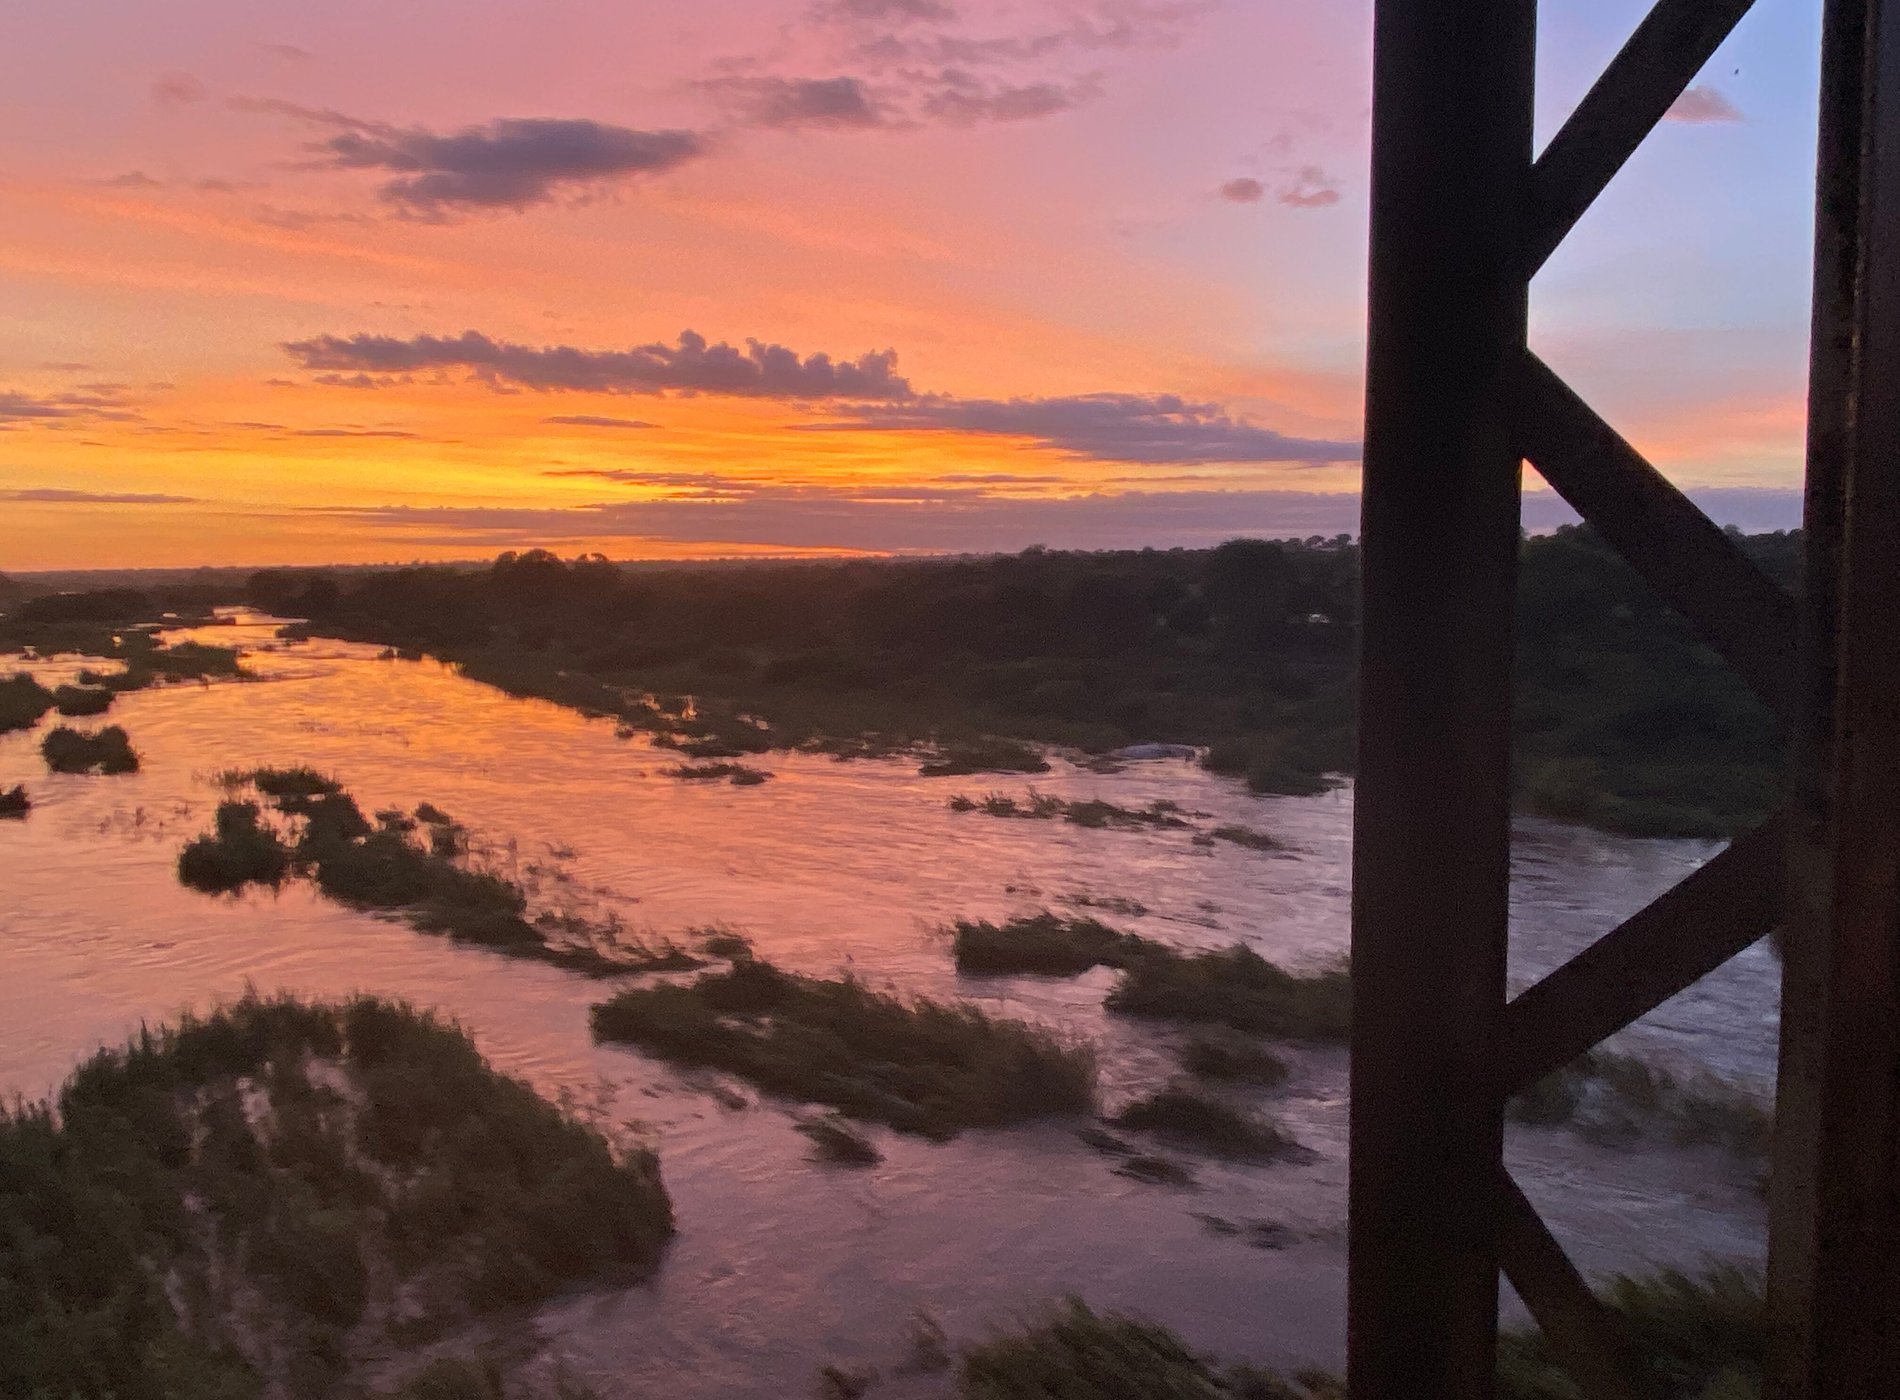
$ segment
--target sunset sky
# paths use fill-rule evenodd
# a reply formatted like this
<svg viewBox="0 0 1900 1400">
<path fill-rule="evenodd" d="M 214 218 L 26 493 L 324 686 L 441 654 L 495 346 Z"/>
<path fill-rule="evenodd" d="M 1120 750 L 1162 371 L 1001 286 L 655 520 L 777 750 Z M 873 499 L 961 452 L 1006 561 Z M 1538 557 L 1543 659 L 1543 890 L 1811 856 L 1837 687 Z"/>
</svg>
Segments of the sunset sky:
<svg viewBox="0 0 1900 1400">
<path fill-rule="evenodd" d="M 471 558 L 535 544 L 623 557 L 1209 543 L 1240 533 L 1329 534 L 1354 528 L 1362 365 L 1370 46 L 1369 0 L 295 0 L 12 0 L 0 36 L 0 569 Z M 1800 463 L 1818 3 L 1764 0 L 1534 286 L 1534 341 L 1546 359 L 1719 518 L 1754 527 L 1793 524 Z M 1643 13 L 1641 0 L 1546 0 L 1539 125 L 1547 137 Z"/>
</svg>

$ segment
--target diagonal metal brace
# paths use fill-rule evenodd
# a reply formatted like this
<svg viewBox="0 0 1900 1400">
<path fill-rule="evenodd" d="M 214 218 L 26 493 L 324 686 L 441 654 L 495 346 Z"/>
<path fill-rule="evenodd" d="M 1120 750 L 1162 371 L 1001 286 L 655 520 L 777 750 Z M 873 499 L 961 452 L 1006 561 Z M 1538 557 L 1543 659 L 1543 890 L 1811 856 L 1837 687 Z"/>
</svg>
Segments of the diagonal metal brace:
<svg viewBox="0 0 1900 1400">
<path fill-rule="evenodd" d="M 1793 596 L 1774 582 L 1721 530 L 1533 353 L 1526 351 L 1517 385 L 1516 428 L 1520 450 L 1550 485 L 1634 567 L 1666 603 L 1683 615 L 1781 720 L 1789 720 L 1799 618 Z"/>
<path fill-rule="evenodd" d="M 1498 1195 L 1502 1215 L 1499 1244 L 1502 1268 L 1586 1400 L 1649 1400 L 1650 1391 L 1636 1379 L 1622 1319 L 1596 1296 L 1514 1179 L 1505 1171 Z"/>
<path fill-rule="evenodd" d="M 1536 162 L 1532 179 L 1532 211 L 1525 277 L 1534 276 L 1751 7 L 1753 0 L 1659 0 Z"/>
<path fill-rule="evenodd" d="M 1779 814 L 1737 840 L 1687 878 L 1510 1002 L 1502 1015 L 1500 1078 L 1504 1098 L 1531 1085 L 1710 973 L 1779 925 L 1784 916 L 1785 817 Z"/>
</svg>

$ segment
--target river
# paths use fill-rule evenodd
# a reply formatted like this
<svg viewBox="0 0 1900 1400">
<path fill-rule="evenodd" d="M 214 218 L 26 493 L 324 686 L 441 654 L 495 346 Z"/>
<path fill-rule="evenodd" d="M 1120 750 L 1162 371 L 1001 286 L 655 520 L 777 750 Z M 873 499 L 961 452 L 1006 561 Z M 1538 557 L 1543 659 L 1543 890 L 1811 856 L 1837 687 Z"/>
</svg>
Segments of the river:
<svg viewBox="0 0 1900 1400">
<path fill-rule="evenodd" d="M 1347 945 L 1351 793 L 1265 799 L 1176 759 L 1100 773 L 1063 761 L 1038 778 L 919 778 L 914 762 L 767 754 L 764 786 L 683 783 L 661 773 L 677 757 L 558 706 L 508 697 L 435 663 L 379 659 L 377 648 L 327 641 L 275 645 L 275 620 L 242 614 L 237 624 L 180 634 L 246 649 L 257 680 L 132 692 L 112 708 L 144 759 L 138 774 L 111 778 L 47 775 L 32 732 L 0 737 L 0 788 L 24 780 L 36 805 L 27 821 L 0 823 L 0 1093 L 41 1096 L 90 1051 L 152 1021 L 255 988 L 328 996 L 363 990 L 440 1008 L 460 1020 L 495 1064 L 551 1093 L 568 1088 L 656 1138 L 680 1231 L 653 1283 L 563 1300 L 539 1315 L 536 1344 L 615 1397 L 806 1394 L 819 1365 L 893 1369 L 918 1309 L 963 1341 L 1008 1325 L 1036 1303 L 1068 1293 L 1165 1322 L 1198 1348 L 1266 1364 L 1339 1366 L 1343 1350 L 1346 1074 L 1343 1050 L 1287 1047 L 1292 1079 L 1256 1099 L 1313 1152 L 1312 1160 L 1259 1167 L 1196 1160 L 1197 1190 L 1124 1180 L 1066 1124 L 968 1133 L 943 1145 L 872 1129 L 885 1161 L 861 1172 L 814 1164 L 788 1106 L 708 1077 L 590 1042 L 586 1017 L 603 984 L 430 937 L 326 901 L 304 886 L 214 899 L 180 887 L 172 866 L 181 843 L 209 826 L 219 769 L 304 763 L 337 775 L 366 810 L 429 801 L 451 813 L 552 900 L 571 899 L 663 936 L 714 923 L 742 928 L 772 962 L 933 995 L 960 995 L 1099 1043 L 1107 1109 L 1169 1079 L 1178 1033 L 1102 1013 L 1112 971 L 1066 980 L 957 978 L 940 925 L 957 916 L 1002 917 L 1085 898 L 1139 901 L 1145 915 L 1103 915 L 1118 926 L 1186 947 L 1244 943 L 1290 966 L 1336 958 Z M 1755 1170 L 1712 1149 L 1592 1147 L 1568 1130 L 1512 1128 L 1509 1163 L 1587 1273 L 1760 1258 L 1766 1235 Z M 1710 842 L 1635 840 L 1524 819 L 1514 852 L 1511 977 L 1518 986 L 1559 963 L 1716 851 Z M 1620 1038 L 1623 1047 L 1767 1088 L 1775 1058 L 1777 964 L 1760 945 Z M 1160 799 L 1275 834 L 1286 851 L 1196 846 L 1184 830 L 1099 830 L 949 811 L 953 793 L 1021 792 L 1138 804 Z M 1279 1225 L 1275 1249 L 1209 1230 L 1201 1215 Z M 79 668 L 65 659 L 29 666 L 51 681 Z"/>
</svg>

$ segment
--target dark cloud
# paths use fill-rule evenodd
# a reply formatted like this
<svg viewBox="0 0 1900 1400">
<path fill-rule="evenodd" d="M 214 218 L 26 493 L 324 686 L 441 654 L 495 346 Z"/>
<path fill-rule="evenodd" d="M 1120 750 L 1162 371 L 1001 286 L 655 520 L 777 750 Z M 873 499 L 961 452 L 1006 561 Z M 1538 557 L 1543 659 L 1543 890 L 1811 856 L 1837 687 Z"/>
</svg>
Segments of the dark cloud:
<svg viewBox="0 0 1900 1400">
<path fill-rule="evenodd" d="M 181 72 L 167 72 L 154 80 L 149 90 L 150 99 L 156 104 L 165 107 L 180 107 L 203 101 L 209 94 L 205 85 L 193 75 Z"/>
<path fill-rule="evenodd" d="M 1264 197 L 1265 187 L 1260 180 L 1250 177 L 1238 177 L 1228 181 L 1221 185 L 1218 192 L 1222 198 L 1237 203 L 1257 203 Z"/>
<path fill-rule="evenodd" d="M 1301 168 L 1292 182 L 1279 193 L 1278 200 L 1281 204 L 1297 208 L 1316 208 L 1329 206 L 1338 203 L 1342 193 L 1320 167 L 1308 166 Z"/>
<path fill-rule="evenodd" d="M 661 425 L 649 421 L 617 417 L 594 415 L 557 415 L 548 417 L 543 420 L 545 424 L 616 429 L 655 429 Z"/>
<path fill-rule="evenodd" d="M 409 339 L 361 334 L 347 338 L 327 335 L 281 347 L 307 369 L 367 378 L 460 370 L 494 387 L 628 394 L 705 393 L 748 397 L 800 399 L 906 400 L 914 393 L 908 381 L 895 373 L 895 352 L 870 352 L 851 360 L 834 360 L 823 352 L 801 357 L 788 347 L 748 340 L 743 350 L 723 342 L 713 344 L 689 329 L 672 345 L 660 342 L 619 350 L 591 351 L 568 346 L 538 347 L 495 341 L 473 330 L 456 337 L 419 336 Z"/>
<path fill-rule="evenodd" d="M 1010 552 L 1037 543 L 1070 548 L 1205 546 L 1238 536 L 1299 537 L 1358 532 L 1360 500 L 1356 492 L 1321 493 L 1280 490 L 1141 491 L 1057 497 L 1004 496 L 977 490 L 914 496 L 868 488 L 786 487 L 723 482 L 715 494 L 599 503 L 568 509 L 337 507 L 317 512 L 396 543 L 497 549 L 615 539 L 793 548 L 842 548 L 884 552 Z M 1790 527 L 1800 522 L 1799 490 L 1718 489 L 1691 493 L 1717 522 L 1754 529 Z M 1526 528 L 1543 531 L 1576 519 L 1553 493 L 1538 490 L 1525 495 Z"/>
<path fill-rule="evenodd" d="M 852 76 L 817 79 L 776 77 L 716 79 L 701 85 L 735 105 L 740 121 L 753 126 L 785 130 L 808 129 L 863 129 L 885 125 L 885 118 L 864 82 Z"/>
<path fill-rule="evenodd" d="M 1696 124 L 1742 122 L 1743 115 L 1726 96 L 1712 86 L 1696 85 L 1687 89 L 1666 112 L 1665 120 Z"/>
<path fill-rule="evenodd" d="M 336 131 L 311 147 L 320 165 L 337 169 L 382 171 L 393 176 L 377 188 L 382 200 L 407 215 L 431 219 L 473 211 L 521 210 L 570 194 L 611 186 L 639 176 L 663 173 L 706 153 L 706 142 L 698 133 L 679 129 L 639 130 L 584 119 L 506 118 L 448 133 L 362 120 L 329 109 L 314 109 L 274 99 L 232 99 L 239 110 L 275 113 Z"/>
<path fill-rule="evenodd" d="M 1234 418 L 1214 404 L 1190 402 L 1174 395 L 1104 394 L 1000 400 L 928 396 L 892 405 L 857 405 L 841 410 L 836 420 L 803 426 L 813 430 L 940 431 L 1017 437 L 1078 458 L 1100 461 L 1150 463 L 1300 462 L 1313 464 L 1357 460 L 1357 443 L 1293 438 Z"/>
<path fill-rule="evenodd" d="M 366 438 L 415 439 L 419 435 L 408 431 L 389 429 L 371 429 L 348 427 L 317 427 L 291 430 L 290 436 L 312 438 Z"/>
<path fill-rule="evenodd" d="M 132 170 L 105 179 L 99 182 L 103 187 L 121 189 L 152 189 L 163 188 L 165 182 L 150 176 L 140 170 Z"/>
<path fill-rule="evenodd" d="M 0 390 L 0 426 L 23 423 L 55 423 L 61 420 L 129 420 L 136 416 L 124 399 L 122 386 L 114 384 L 89 384 L 79 386 L 75 391 L 44 395 L 31 394 L 20 391 Z"/>
<path fill-rule="evenodd" d="M 96 504 L 184 504 L 197 503 L 200 498 L 158 493 L 106 493 L 60 488 L 22 488 L 0 490 L 0 499 L 14 502 Z"/>
<path fill-rule="evenodd" d="M 580 119 L 503 119 L 444 135 L 418 128 L 344 131 L 322 145 L 339 168 L 384 170 L 398 175 L 378 188 L 382 199 L 405 210 L 426 216 L 471 209 L 519 210 L 556 198 L 560 193 L 668 170 L 704 153 L 703 138 L 685 130 L 637 130 Z"/>
</svg>

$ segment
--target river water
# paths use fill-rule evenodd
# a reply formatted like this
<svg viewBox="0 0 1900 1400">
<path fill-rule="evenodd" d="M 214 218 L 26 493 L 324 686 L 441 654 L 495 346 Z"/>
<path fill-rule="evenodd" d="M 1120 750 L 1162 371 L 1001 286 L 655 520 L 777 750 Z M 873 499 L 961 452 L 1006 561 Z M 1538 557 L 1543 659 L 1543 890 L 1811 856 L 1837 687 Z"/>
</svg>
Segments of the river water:
<svg viewBox="0 0 1900 1400">
<path fill-rule="evenodd" d="M 860 1172 L 814 1164 L 789 1107 L 712 1078 L 590 1042 L 586 1013 L 603 986 L 551 968 L 504 959 L 330 904 L 303 886 L 215 899 L 180 888 L 172 866 L 181 843 L 210 825 L 218 769 L 304 763 L 337 775 L 366 810 L 430 801 L 464 822 L 549 902 L 574 901 L 663 936 L 718 922 L 747 932 L 763 956 L 797 971 L 856 974 L 905 991 L 966 997 L 1099 1043 L 1107 1110 L 1169 1079 L 1177 1033 L 1102 1013 L 1112 971 L 1066 980 L 957 978 L 940 925 L 956 916 L 998 917 L 1090 899 L 1135 900 L 1149 912 L 1108 921 L 1183 947 L 1246 944 L 1291 966 L 1329 960 L 1346 948 L 1351 794 L 1263 799 L 1182 761 L 1142 762 L 1105 774 L 1057 760 L 1036 790 L 1138 806 L 1159 798 L 1279 836 L 1287 851 L 1195 846 L 1185 830 L 1099 830 L 949 811 L 951 794 L 1024 790 L 1023 778 L 919 778 L 913 762 L 766 755 L 774 780 L 758 787 L 682 783 L 660 772 L 678 757 L 551 704 L 509 698 L 434 663 L 380 660 L 376 648 L 324 641 L 276 646 L 273 620 L 250 615 L 184 636 L 247 647 L 255 682 L 179 686 L 121 696 L 112 711 L 144 758 L 140 773 L 112 778 L 47 775 L 32 732 L 0 737 L 0 788 L 24 780 L 36 804 L 28 820 L 0 826 L 0 1093 L 46 1094 L 78 1059 L 139 1026 L 255 988 L 331 996 L 362 990 L 437 1007 L 459 1019 L 495 1064 L 548 1092 L 575 1091 L 656 1138 L 680 1233 L 652 1284 L 563 1300 L 539 1315 L 536 1344 L 609 1396 L 729 1397 L 806 1394 L 821 1364 L 893 1371 L 919 1309 L 961 1340 L 979 1337 L 1066 1293 L 1168 1323 L 1198 1348 L 1270 1364 L 1339 1366 L 1343 1348 L 1346 1081 L 1344 1051 L 1287 1046 L 1291 1081 L 1255 1098 L 1314 1153 L 1310 1160 L 1259 1167 L 1194 1160 L 1198 1190 L 1124 1180 L 1066 1124 L 972 1133 L 939 1145 L 872 1129 L 885 1161 Z M 1760 1258 L 1766 1228 L 1752 1168 L 1711 1149 L 1602 1150 L 1561 1129 L 1512 1128 L 1510 1165 L 1587 1273 Z M 1631 840 L 1529 819 L 1516 832 L 1511 973 L 1519 985 L 1549 970 L 1715 852 L 1710 842 Z M 1764 1087 L 1774 1071 L 1777 965 L 1760 945 L 1625 1034 L 1623 1047 Z M 1201 1216 L 1275 1224 L 1277 1249 L 1209 1229 Z M 893 1380 L 875 1394 L 926 1393 L 935 1382 Z M 51 681 L 79 668 L 65 660 L 31 665 Z"/>
</svg>

